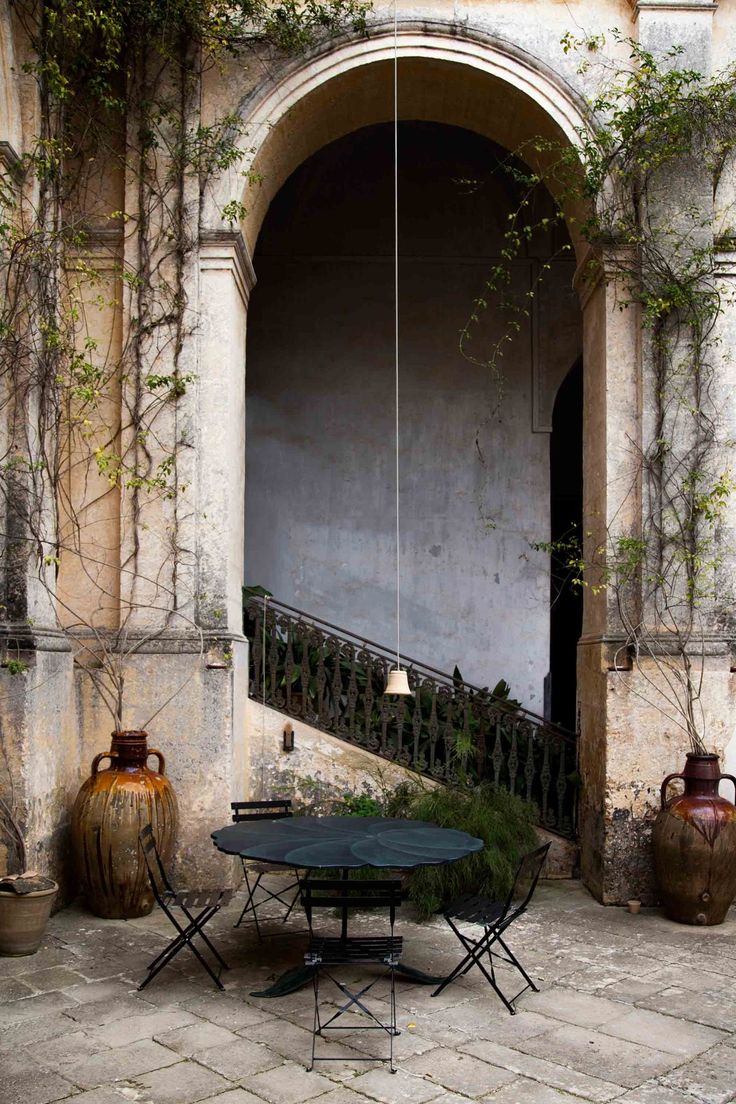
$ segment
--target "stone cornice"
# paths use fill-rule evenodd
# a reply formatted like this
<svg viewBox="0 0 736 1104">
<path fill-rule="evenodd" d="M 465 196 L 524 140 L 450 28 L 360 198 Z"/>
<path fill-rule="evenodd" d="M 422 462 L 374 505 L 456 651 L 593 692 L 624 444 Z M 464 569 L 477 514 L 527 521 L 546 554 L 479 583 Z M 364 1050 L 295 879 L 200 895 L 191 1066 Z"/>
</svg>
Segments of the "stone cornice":
<svg viewBox="0 0 736 1104">
<path fill-rule="evenodd" d="M 707 11 L 714 12 L 718 6 L 718 0 L 629 0 L 630 5 L 637 13 L 641 11 Z"/>
<path fill-rule="evenodd" d="M 158 630 L 98 630 L 98 635 L 102 640 L 107 653 L 132 660 L 138 655 L 199 654 L 207 661 L 212 654 L 229 650 L 231 646 L 247 642 L 242 632 L 224 628 L 204 628 L 200 631 L 190 628 L 176 630 L 171 628 Z M 89 630 L 36 629 L 20 624 L 0 623 L 0 643 L 23 638 L 28 641 L 27 648 L 43 647 L 32 643 L 33 639 L 42 640 L 44 650 L 73 650 L 90 637 Z M 49 649 L 49 641 L 57 643 Z"/>
<path fill-rule="evenodd" d="M 641 10 L 679 12 L 686 11 L 707 11 L 713 14 L 718 6 L 718 0 L 628 0 L 631 6 L 638 15 Z"/>
<path fill-rule="evenodd" d="M 27 621 L 6 621 L 0 623 L 0 652 L 9 653 L 5 658 L 13 658 L 12 652 L 71 652 L 71 645 L 66 633 L 58 627 L 29 625 Z"/>
<path fill-rule="evenodd" d="M 603 646 L 620 654 L 620 663 L 617 669 L 624 670 L 630 669 L 633 663 L 633 657 L 629 651 L 630 639 L 620 634 L 593 632 L 584 634 L 579 638 L 578 646 Z M 728 637 L 718 634 L 705 634 L 701 639 L 689 641 L 685 649 L 686 655 L 697 657 L 721 657 L 730 656 L 734 647 L 734 641 Z M 640 656 L 645 660 L 651 656 L 674 657 L 680 654 L 680 650 L 670 637 L 663 634 L 651 633 L 645 647 L 640 648 Z"/>
<path fill-rule="evenodd" d="M 123 260 L 124 228 L 105 226 L 103 227 L 86 227 L 83 232 L 83 239 L 77 247 L 71 250 L 69 255 L 81 262 L 90 264 L 96 271 L 118 273 L 122 272 Z"/>
<path fill-rule="evenodd" d="M 231 268 L 243 301 L 247 304 L 250 292 L 256 283 L 256 275 L 241 230 L 210 229 L 200 232 L 200 270 L 207 270 Z"/>
</svg>

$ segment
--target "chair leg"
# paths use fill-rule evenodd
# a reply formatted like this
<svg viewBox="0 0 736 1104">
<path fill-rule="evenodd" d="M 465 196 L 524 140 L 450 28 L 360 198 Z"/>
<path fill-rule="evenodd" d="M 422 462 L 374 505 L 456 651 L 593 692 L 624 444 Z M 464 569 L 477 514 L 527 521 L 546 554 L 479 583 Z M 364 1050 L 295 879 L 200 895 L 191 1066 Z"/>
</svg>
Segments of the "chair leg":
<svg viewBox="0 0 736 1104">
<path fill-rule="evenodd" d="M 165 910 L 167 915 L 179 932 L 178 936 L 153 961 L 148 968 L 148 975 L 138 987 L 139 991 L 144 989 L 153 978 L 163 969 L 184 946 L 188 947 L 218 987 L 224 991 L 224 986 L 194 943 L 192 938 L 197 934 L 202 934 L 201 929 L 218 910 L 220 906 L 215 906 L 206 909 L 195 918 L 187 927 L 183 928 L 169 911 Z"/>
<path fill-rule="evenodd" d="M 473 966 L 477 966 L 512 1016 L 517 1013 L 512 1003 L 505 996 L 496 982 L 492 948 L 493 943 L 500 940 L 500 935 L 487 928 L 485 934 L 481 939 L 474 941 L 459 931 L 448 916 L 447 921 L 467 952 L 451 973 L 440 984 L 431 995 L 436 996 L 449 984 L 459 976 L 466 974 Z M 482 956 L 488 952 L 490 963 L 490 973 L 483 964 Z"/>
<path fill-rule="evenodd" d="M 389 1036 L 389 1057 L 375 1057 L 376 1061 L 388 1061 L 391 1074 L 396 1072 L 393 1057 L 393 1039 L 400 1034 L 397 1024 L 395 986 L 395 966 L 389 965 L 388 969 L 390 976 L 390 1014 L 388 1023 L 382 1022 L 375 1013 L 368 1008 L 363 999 L 366 993 L 372 989 L 378 978 L 374 978 L 359 991 L 354 992 L 330 972 L 326 971 L 328 977 L 341 993 L 345 1001 L 330 1018 L 322 1022 L 319 1009 L 319 981 L 322 967 L 318 965 L 314 967 L 313 986 L 315 1004 L 313 1024 L 311 1064 L 305 1068 L 309 1073 L 314 1067 L 315 1061 L 337 1061 L 337 1057 L 328 1056 L 319 1058 L 316 1055 L 316 1036 L 324 1037 L 327 1030 L 381 1030 Z M 354 1007 L 374 1023 L 360 1028 L 331 1028 L 333 1022 Z M 369 1061 L 374 1060 L 372 1056 L 361 1060 Z"/>
<path fill-rule="evenodd" d="M 259 887 L 262 876 L 261 872 L 258 873 L 252 887 L 245 862 L 243 864 L 244 877 L 248 895 L 240 916 L 234 926 L 237 928 L 242 924 L 245 916 L 248 911 L 252 911 L 258 939 L 262 941 L 255 900 L 255 894 Z"/>
<path fill-rule="evenodd" d="M 393 1047 L 394 1037 L 399 1034 L 397 1027 L 395 992 L 395 967 L 391 965 L 390 972 L 390 1028 L 389 1035 L 390 1045 L 389 1068 L 391 1074 L 395 1074 L 396 1070 L 393 1059 Z"/>
<path fill-rule="evenodd" d="M 301 882 L 299 878 L 298 871 L 294 870 L 297 878 L 296 885 L 296 891 L 287 909 L 282 922 L 286 923 L 295 907 L 300 900 L 301 896 Z M 288 888 L 287 890 L 281 892 L 288 892 Z"/>
<path fill-rule="evenodd" d="M 306 1067 L 307 1072 L 311 1072 L 314 1067 L 315 1058 L 316 1038 L 318 1034 L 321 1034 L 321 1025 L 319 1017 L 319 966 L 314 966 L 313 971 L 314 1014 L 312 1038 L 311 1063 Z"/>
<path fill-rule="evenodd" d="M 499 935 L 497 938 L 507 955 L 511 964 L 515 966 L 527 982 L 528 986 L 535 992 L 539 992 L 539 989 L 524 969 L 516 957 Z"/>
<path fill-rule="evenodd" d="M 200 927 L 197 932 L 220 964 L 222 969 L 229 970 L 229 967 L 207 935 Z M 191 924 L 195 922 L 195 919 L 186 907 L 181 906 L 184 914 Z M 219 912 L 219 906 L 214 910 Z"/>
</svg>

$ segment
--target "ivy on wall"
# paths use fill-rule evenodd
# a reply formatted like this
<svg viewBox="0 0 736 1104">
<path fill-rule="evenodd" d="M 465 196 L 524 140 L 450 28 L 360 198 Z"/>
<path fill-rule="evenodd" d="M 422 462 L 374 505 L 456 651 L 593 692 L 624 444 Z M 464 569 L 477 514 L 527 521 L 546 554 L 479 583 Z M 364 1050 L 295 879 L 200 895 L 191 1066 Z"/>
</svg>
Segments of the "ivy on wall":
<svg viewBox="0 0 736 1104">
<path fill-rule="evenodd" d="M 719 323 L 726 305 L 718 252 L 734 243 L 733 208 L 715 209 L 723 176 L 736 173 L 736 65 L 710 79 L 682 64 L 684 51 L 676 46 L 659 58 L 636 42 L 612 31 L 617 51 L 628 51 L 628 62 L 620 65 L 605 54 L 606 38 L 564 36 L 563 50 L 578 56 L 580 73 L 596 69 L 595 93 L 588 103 L 590 125 L 578 133 L 576 145 L 534 138 L 513 152 L 502 166 L 521 190 L 520 202 L 509 218 L 501 260 L 488 275 L 461 336 L 461 349 L 502 381 L 503 356 L 521 328 L 537 286 L 520 302 L 509 295 L 511 263 L 537 232 L 566 222 L 589 247 L 584 276 L 615 284 L 619 309 L 635 312 L 643 333 L 644 399 L 642 440 L 626 442 L 632 461 L 629 487 L 621 492 L 618 515 L 602 537 L 597 519 L 585 518 L 586 533 L 571 533 L 559 542 L 537 541 L 531 547 L 555 557 L 573 584 L 607 592 L 614 600 L 622 635 L 614 663 L 624 669 L 636 663 L 645 689 L 636 691 L 688 737 L 692 751 L 705 751 L 707 722 L 702 703 L 704 657 L 713 631 L 734 636 L 733 597 L 723 557 L 725 509 L 734 490 L 733 445 L 722 423 L 724 365 L 728 352 L 721 347 Z M 502 338 L 488 351 L 473 346 L 477 323 L 490 303 L 508 319 Z M 535 219 L 533 198 L 543 182 L 555 197 L 555 213 Z M 527 166 L 545 162 L 544 177 Z M 541 265 L 540 280 L 544 280 L 550 265 Z M 633 511 L 636 520 L 620 520 Z"/>
<path fill-rule="evenodd" d="M 118 728 L 122 726 L 126 660 L 151 637 L 130 629 L 132 617 L 143 604 L 167 626 L 175 619 L 195 633 L 215 617 L 200 594 L 181 604 L 181 577 L 193 554 L 184 547 L 179 525 L 188 486 L 181 460 L 189 446 L 181 406 L 194 377 L 186 342 L 198 325 L 192 297 L 192 263 L 199 234 L 200 205 L 208 182 L 227 169 L 248 179 L 242 164 L 243 127 L 236 115 L 225 113 L 205 122 L 199 107 L 202 81 L 228 64 L 265 67 L 341 31 L 363 31 L 366 6 L 356 0 L 109 0 L 11 0 L 27 107 L 34 120 L 20 163 L 0 176 L 0 268 L 4 292 L 0 306 L 0 405 L 7 431 L 0 441 L 0 509 L 5 546 L 3 616 L 18 640 L 29 620 L 28 579 L 32 574 L 51 597 L 79 662 L 87 669 Z M 139 534 L 156 518 L 165 567 L 152 571 L 142 560 Z M 124 553 L 120 562 L 90 519 L 105 513 L 122 519 Z M 57 586 L 57 576 L 67 562 L 74 564 L 86 595 L 84 605 Z M 233 226 L 245 212 L 237 194 L 221 214 Z M 105 319 L 104 339 L 89 320 L 96 313 Z"/>
</svg>

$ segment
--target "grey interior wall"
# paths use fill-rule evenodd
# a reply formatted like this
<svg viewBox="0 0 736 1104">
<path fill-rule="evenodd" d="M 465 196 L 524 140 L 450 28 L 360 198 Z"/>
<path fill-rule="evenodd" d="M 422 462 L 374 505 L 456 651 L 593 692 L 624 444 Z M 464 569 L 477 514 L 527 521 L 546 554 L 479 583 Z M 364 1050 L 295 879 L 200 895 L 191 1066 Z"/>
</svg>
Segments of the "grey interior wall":
<svg viewBox="0 0 736 1104">
<path fill-rule="evenodd" d="M 491 686 L 503 676 L 527 707 L 542 713 L 544 679 L 549 667 L 549 562 L 529 544 L 549 536 L 549 441 L 543 408 L 579 351 L 578 309 L 570 292 L 571 261 L 563 259 L 539 291 L 540 315 L 522 319 L 522 332 L 506 350 L 500 382 L 484 361 L 509 322 L 495 304 L 486 312 L 469 348 L 476 361 L 461 356 L 458 337 L 501 242 L 502 229 L 513 203 L 508 175 L 494 171 L 501 151 L 482 138 L 455 128 L 415 122 L 401 125 L 400 414 L 402 651 L 443 670 L 458 665 L 468 681 Z M 250 306 L 247 360 L 247 454 L 245 579 L 270 589 L 277 598 L 385 644 L 395 641 L 393 259 L 392 255 L 392 132 L 379 125 L 359 131 L 327 147 L 296 171 L 273 202 L 254 258 L 258 280 Z M 511 289 L 521 305 L 542 259 L 557 252 L 563 243 L 550 235 L 536 239 L 514 267 Z"/>
</svg>

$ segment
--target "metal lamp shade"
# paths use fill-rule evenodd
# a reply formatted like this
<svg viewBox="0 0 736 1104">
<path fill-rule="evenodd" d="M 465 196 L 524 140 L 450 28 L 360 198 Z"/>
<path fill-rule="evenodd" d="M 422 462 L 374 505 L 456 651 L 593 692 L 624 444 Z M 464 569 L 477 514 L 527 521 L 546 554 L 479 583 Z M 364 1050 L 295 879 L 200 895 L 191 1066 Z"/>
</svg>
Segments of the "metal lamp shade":
<svg viewBox="0 0 736 1104">
<path fill-rule="evenodd" d="M 389 671 L 387 683 L 384 693 L 388 695 L 402 695 L 411 696 L 412 692 L 410 688 L 406 671 L 397 668 Z"/>
</svg>

